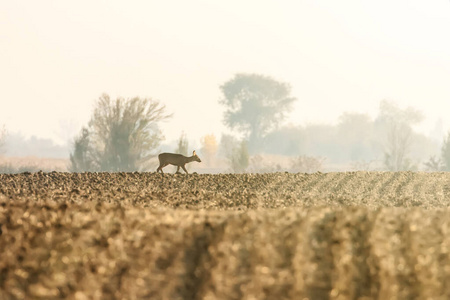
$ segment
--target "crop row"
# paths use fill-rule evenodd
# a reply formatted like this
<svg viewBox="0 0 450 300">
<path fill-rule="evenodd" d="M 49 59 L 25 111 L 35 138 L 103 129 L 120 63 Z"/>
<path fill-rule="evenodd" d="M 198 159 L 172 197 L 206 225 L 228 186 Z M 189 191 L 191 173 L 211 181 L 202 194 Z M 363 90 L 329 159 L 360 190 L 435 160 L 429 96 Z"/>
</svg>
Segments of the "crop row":
<svg viewBox="0 0 450 300">
<path fill-rule="evenodd" d="M 2 253 L 0 260 L 0 299 L 57 299 L 61 298 L 76 299 L 126 298 L 187 299 L 335 299 L 449 299 L 450 293 L 450 210 L 427 210 L 416 208 L 315 207 L 284 210 L 209 211 L 145 209 L 138 207 L 100 203 L 70 204 L 51 201 L 39 202 L 2 200 L 0 207 L 0 221 L 1 225 L 0 246 Z"/>
<path fill-rule="evenodd" d="M 241 210 L 263 208 L 308 207 L 321 205 L 336 206 L 363 205 L 369 207 L 410 207 L 437 208 L 448 207 L 450 202 L 450 173 L 377 172 L 362 172 L 298 174 L 284 173 L 258 174 L 177 175 L 167 174 L 163 176 L 153 173 L 44 173 L 40 172 L 11 175 L 0 174 L 0 194 L 10 199 L 49 200 L 80 203 L 88 201 L 99 201 L 127 203 L 152 208 L 160 207 L 167 208 L 222 210 Z"/>
<path fill-rule="evenodd" d="M 184 175 L 145 173 L 37 173 L 0 175 L 0 299 L 211 299 L 358 299 L 450 299 L 450 177 L 449 173 L 375 172 L 326 173 L 304 174 L 300 173 Z"/>
</svg>

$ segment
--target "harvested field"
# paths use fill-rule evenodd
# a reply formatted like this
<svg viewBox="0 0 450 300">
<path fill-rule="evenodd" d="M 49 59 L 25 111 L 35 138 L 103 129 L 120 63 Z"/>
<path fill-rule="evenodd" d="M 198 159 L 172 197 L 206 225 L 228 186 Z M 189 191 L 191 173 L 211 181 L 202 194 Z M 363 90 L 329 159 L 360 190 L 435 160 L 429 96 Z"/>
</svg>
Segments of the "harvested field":
<svg viewBox="0 0 450 300">
<path fill-rule="evenodd" d="M 264 174 L 172 175 L 163 176 L 154 173 L 37 173 L 0 175 L 0 299 L 236 299 L 450 299 L 450 173 L 372 172 L 297 174 L 280 173 Z"/>
</svg>

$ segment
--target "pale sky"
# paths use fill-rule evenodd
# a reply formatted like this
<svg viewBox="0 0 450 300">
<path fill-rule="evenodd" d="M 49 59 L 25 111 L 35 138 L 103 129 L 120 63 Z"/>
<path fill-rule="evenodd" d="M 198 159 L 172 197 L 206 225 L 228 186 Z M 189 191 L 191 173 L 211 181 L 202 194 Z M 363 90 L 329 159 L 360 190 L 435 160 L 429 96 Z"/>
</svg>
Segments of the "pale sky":
<svg viewBox="0 0 450 300">
<path fill-rule="evenodd" d="M 226 130 L 222 122 L 224 108 L 217 103 L 221 96 L 219 86 L 240 72 L 264 74 L 292 85 L 292 93 L 298 100 L 287 122 L 299 125 L 320 122 L 334 124 L 342 113 L 348 111 L 376 115 L 380 101 L 388 98 L 402 107 L 412 106 L 423 112 L 426 118 L 419 129 L 428 134 L 441 118 L 446 132 L 450 128 L 450 0 L 407 0 L 247 1 L 243 0 L 211 1 L 119 1 L 1 0 L 0 5 L 0 122 L 10 131 L 52 139 L 61 144 L 89 121 L 94 101 L 103 93 L 116 97 L 149 97 L 160 100 L 174 116 L 161 126 L 167 142 L 176 140 L 184 130 L 190 140 L 199 140 L 201 136 L 213 133 L 218 137 Z"/>
</svg>

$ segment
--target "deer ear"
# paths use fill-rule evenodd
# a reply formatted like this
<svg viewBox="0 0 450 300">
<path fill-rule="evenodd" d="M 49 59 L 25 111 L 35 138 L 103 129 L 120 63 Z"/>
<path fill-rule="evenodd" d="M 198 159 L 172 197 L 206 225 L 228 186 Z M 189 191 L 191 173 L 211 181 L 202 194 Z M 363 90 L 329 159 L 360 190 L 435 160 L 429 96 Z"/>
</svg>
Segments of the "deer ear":
<svg viewBox="0 0 450 300">
<path fill-rule="evenodd" d="M 193 152 L 193 155 L 196 155 L 195 149 Z"/>
</svg>

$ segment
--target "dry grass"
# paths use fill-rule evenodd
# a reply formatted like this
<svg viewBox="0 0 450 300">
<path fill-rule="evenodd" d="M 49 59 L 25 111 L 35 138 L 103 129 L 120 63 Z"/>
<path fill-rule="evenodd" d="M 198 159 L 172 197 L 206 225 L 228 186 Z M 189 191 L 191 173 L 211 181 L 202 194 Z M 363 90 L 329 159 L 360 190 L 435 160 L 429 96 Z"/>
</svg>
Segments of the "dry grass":
<svg viewBox="0 0 450 300">
<path fill-rule="evenodd" d="M 450 173 L 413 173 L 353 172 L 347 173 L 228 175 L 167 175 L 163 178 L 155 173 L 86 173 L 80 174 L 58 173 L 35 173 L 12 175 L 0 175 L 0 249 L 4 249 L 0 258 L 0 299 L 140 299 L 443 299 L 450 299 L 450 209 Z"/>
</svg>

